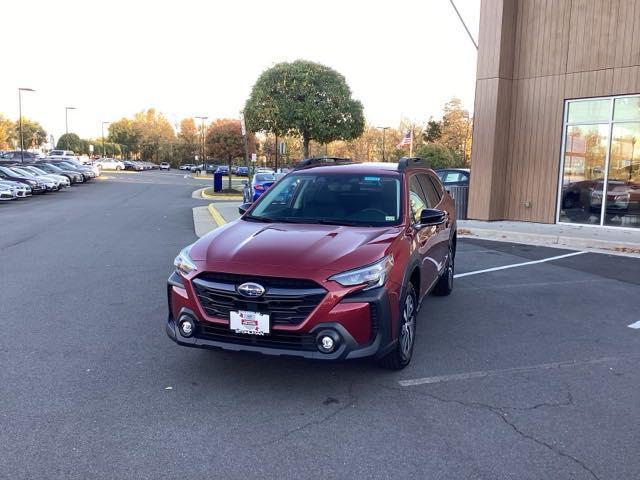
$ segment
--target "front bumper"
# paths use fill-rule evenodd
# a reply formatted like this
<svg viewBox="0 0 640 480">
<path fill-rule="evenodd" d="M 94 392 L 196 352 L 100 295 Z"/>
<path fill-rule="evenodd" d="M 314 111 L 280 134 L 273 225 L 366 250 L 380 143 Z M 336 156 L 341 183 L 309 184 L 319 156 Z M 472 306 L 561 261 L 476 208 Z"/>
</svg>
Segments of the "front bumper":
<svg viewBox="0 0 640 480">
<path fill-rule="evenodd" d="M 199 305 L 185 300 L 189 297 L 181 276 L 174 272 L 168 280 L 169 315 L 166 324 L 166 334 L 179 345 L 200 348 L 250 352 L 276 356 L 298 357 L 317 360 L 330 361 L 372 357 L 380 358 L 393 348 L 395 341 L 392 337 L 391 316 L 389 294 L 385 287 L 365 292 L 357 292 L 344 298 L 321 320 L 298 330 L 273 328 L 270 335 L 258 336 L 238 334 L 230 330 L 228 321 L 219 321 L 213 322 L 204 318 L 198 311 Z M 322 353 L 318 347 L 318 336 L 328 334 L 338 339 L 337 347 L 332 353 Z M 177 324 L 186 315 L 196 326 L 194 334 L 189 337 L 183 336 Z M 364 337 L 358 328 L 363 323 L 367 323 L 370 327 Z M 188 299 L 194 302 L 198 300 Z"/>
</svg>

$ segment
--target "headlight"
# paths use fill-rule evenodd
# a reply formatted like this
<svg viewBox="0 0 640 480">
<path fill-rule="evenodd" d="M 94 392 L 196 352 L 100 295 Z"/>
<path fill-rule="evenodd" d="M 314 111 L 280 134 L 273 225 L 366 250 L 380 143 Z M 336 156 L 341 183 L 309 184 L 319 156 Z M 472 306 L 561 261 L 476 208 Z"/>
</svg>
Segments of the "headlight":
<svg viewBox="0 0 640 480">
<path fill-rule="evenodd" d="M 185 275 L 187 275 L 197 269 L 196 265 L 194 264 L 189 255 L 189 252 L 192 246 L 192 244 L 182 249 L 174 261 L 174 265 L 176 269 Z"/>
<path fill-rule="evenodd" d="M 329 278 L 343 286 L 351 286 L 365 284 L 364 290 L 366 290 L 384 285 L 388 274 L 393 265 L 393 259 L 392 255 L 388 255 L 375 263 L 364 267 L 344 272 L 333 276 Z"/>
</svg>

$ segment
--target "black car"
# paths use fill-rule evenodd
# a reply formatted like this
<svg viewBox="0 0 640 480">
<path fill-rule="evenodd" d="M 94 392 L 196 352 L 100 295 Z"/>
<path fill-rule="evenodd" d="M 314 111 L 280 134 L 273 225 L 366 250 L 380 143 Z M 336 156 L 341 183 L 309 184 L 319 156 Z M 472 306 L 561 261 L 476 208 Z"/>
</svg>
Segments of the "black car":
<svg viewBox="0 0 640 480">
<path fill-rule="evenodd" d="M 71 163 L 61 160 L 48 160 L 47 164 L 48 163 L 57 167 L 65 170 L 69 170 L 77 172 L 81 174 L 84 182 L 85 182 L 95 177 L 92 169 L 88 167 L 81 167 Z"/>
<path fill-rule="evenodd" d="M 434 170 L 446 188 L 453 186 L 469 186 L 470 178 L 470 169 L 464 168 L 449 168 L 445 169 L 440 169 Z"/>
<path fill-rule="evenodd" d="M 42 183 L 38 181 L 33 178 L 28 178 L 23 176 L 9 168 L 0 165 L 0 179 L 4 179 L 21 183 L 26 184 L 30 186 L 33 194 L 38 194 L 46 192 L 46 187 Z"/>
</svg>

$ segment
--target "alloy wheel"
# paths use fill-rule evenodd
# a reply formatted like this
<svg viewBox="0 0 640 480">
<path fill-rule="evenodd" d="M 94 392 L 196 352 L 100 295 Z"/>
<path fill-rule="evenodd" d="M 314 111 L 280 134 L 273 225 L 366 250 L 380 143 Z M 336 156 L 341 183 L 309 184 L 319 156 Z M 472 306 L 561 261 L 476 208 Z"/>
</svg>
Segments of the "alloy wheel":
<svg viewBox="0 0 640 480">
<path fill-rule="evenodd" d="M 405 300 L 402 317 L 403 324 L 402 325 L 400 335 L 400 343 L 402 356 L 405 360 L 410 358 L 415 338 L 415 307 L 413 295 L 407 295 Z"/>
</svg>

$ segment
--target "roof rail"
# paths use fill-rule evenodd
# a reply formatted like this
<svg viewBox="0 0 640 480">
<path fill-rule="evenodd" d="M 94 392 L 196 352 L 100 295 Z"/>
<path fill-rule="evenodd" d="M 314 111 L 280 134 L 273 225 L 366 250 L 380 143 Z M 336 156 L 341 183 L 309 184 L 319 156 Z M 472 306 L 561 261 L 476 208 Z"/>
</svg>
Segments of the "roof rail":
<svg viewBox="0 0 640 480">
<path fill-rule="evenodd" d="M 300 169 L 313 167 L 317 166 L 336 165 L 342 165 L 355 163 L 350 158 L 334 157 L 329 157 L 326 156 L 322 157 L 313 157 L 305 159 L 299 162 L 293 169 Z"/>
<path fill-rule="evenodd" d="M 417 167 L 426 168 L 431 168 L 430 162 L 420 157 L 401 157 L 398 163 L 398 171 L 403 171 L 409 168 Z"/>
</svg>

